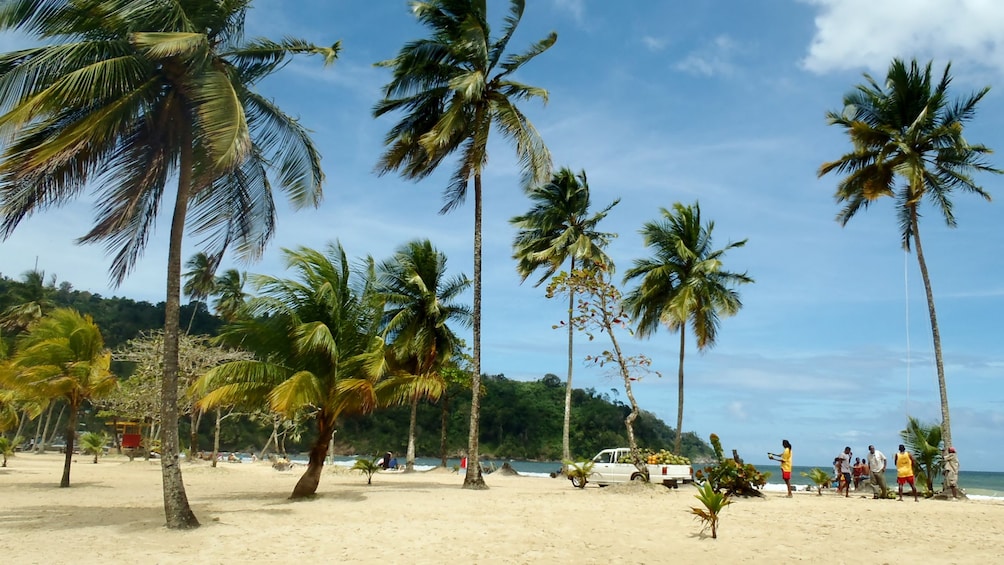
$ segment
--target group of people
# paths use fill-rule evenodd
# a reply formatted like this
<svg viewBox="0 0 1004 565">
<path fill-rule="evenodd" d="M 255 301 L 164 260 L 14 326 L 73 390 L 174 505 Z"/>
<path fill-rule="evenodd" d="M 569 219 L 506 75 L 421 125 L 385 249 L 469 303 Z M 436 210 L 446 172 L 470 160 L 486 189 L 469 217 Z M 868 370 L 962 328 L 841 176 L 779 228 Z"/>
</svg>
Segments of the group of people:
<svg viewBox="0 0 1004 565">
<path fill-rule="evenodd" d="M 869 444 L 867 459 L 857 458 L 851 463 L 852 451 L 848 445 L 834 460 L 834 480 L 837 485 L 837 495 L 844 491 L 845 497 L 849 497 L 851 485 L 856 489 L 868 477 L 875 491 L 873 498 L 888 498 L 888 489 L 885 476 L 887 460 L 884 454 Z M 906 451 L 905 445 L 900 444 L 893 460 L 897 472 L 898 500 L 903 500 L 904 485 L 910 485 L 915 502 L 919 500 L 915 482 L 914 469 L 916 462 L 912 454 Z M 958 485 L 959 463 L 955 448 L 950 446 L 943 457 L 943 471 L 945 488 L 951 490 L 953 499 L 958 499 Z M 791 498 L 793 490 L 790 481 L 792 469 L 792 444 L 785 438 L 782 442 L 783 450 L 781 454 L 768 453 L 769 459 L 780 461 L 782 476 L 787 488 L 787 496 Z"/>
</svg>

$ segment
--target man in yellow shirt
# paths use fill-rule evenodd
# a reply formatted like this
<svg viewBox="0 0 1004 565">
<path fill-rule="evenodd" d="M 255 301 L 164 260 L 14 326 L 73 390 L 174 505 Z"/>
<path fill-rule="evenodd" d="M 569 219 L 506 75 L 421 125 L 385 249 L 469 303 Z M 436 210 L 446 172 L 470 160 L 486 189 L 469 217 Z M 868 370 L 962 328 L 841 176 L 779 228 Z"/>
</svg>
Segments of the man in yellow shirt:
<svg viewBox="0 0 1004 565">
<path fill-rule="evenodd" d="M 771 453 L 767 453 L 770 460 L 779 460 L 782 473 L 782 477 L 787 487 L 787 497 L 792 497 L 792 487 L 790 483 L 792 468 L 792 452 L 790 442 L 785 438 L 782 443 L 784 449 L 782 454 L 779 455 Z"/>
<path fill-rule="evenodd" d="M 895 463 L 897 470 L 898 496 L 898 500 L 902 501 L 903 489 L 903 484 L 910 484 L 915 501 L 918 501 L 918 493 L 914 483 L 914 459 L 911 453 L 905 451 L 905 446 L 901 443 L 898 448 L 899 452 L 895 454 Z"/>
</svg>

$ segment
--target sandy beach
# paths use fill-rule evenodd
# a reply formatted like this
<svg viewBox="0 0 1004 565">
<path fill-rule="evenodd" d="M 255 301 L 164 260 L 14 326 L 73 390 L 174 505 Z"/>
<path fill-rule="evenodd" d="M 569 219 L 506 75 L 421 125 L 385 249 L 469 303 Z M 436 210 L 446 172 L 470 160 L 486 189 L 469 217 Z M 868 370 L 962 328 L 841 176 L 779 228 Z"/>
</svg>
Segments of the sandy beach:
<svg viewBox="0 0 1004 565">
<path fill-rule="evenodd" d="M 1004 502 L 885 501 L 801 492 L 791 499 L 771 491 L 764 499 L 738 500 L 723 512 L 718 539 L 713 541 L 687 509 L 697 503 L 690 486 L 675 490 L 650 485 L 574 488 L 564 479 L 487 475 L 488 491 L 461 490 L 462 477 L 443 469 L 419 473 L 379 473 L 368 486 L 363 475 L 336 466 L 326 470 L 315 500 L 291 502 L 286 498 L 304 468 L 278 472 L 265 463 L 228 464 L 186 463 L 183 469 L 189 500 L 203 527 L 193 531 L 169 531 L 164 525 L 159 463 L 110 456 L 95 465 L 88 456 L 78 456 L 72 470 L 70 489 L 59 489 L 62 455 L 18 454 L 0 472 L 0 551 L 5 564 L 107 563 L 208 564 L 263 562 L 368 563 L 669 563 L 774 562 L 879 563 L 890 562 L 985 563 L 1004 558 Z"/>
</svg>

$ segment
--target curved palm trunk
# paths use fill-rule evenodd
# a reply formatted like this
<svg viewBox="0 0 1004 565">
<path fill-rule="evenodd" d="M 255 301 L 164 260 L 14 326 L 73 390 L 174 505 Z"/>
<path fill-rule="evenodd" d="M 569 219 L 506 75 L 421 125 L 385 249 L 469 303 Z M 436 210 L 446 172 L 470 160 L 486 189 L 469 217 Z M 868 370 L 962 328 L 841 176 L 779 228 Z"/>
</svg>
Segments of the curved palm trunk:
<svg viewBox="0 0 1004 565">
<path fill-rule="evenodd" d="M 474 178 L 475 197 L 474 202 L 474 253 L 473 328 L 473 357 L 472 396 L 468 444 L 468 463 L 463 485 L 464 489 L 487 489 L 481 472 L 479 450 L 480 391 L 481 379 L 481 308 L 482 274 L 482 182 L 480 173 L 475 173 Z"/>
<path fill-rule="evenodd" d="M 329 419 L 324 413 L 318 415 L 318 437 L 310 451 L 307 469 L 296 484 L 289 498 L 298 499 L 313 496 L 316 492 L 320 479 L 328 449 L 329 443 L 333 436 L 334 430 L 333 418 Z"/>
<path fill-rule="evenodd" d="M 648 478 L 648 468 L 641 459 L 636 439 L 633 428 L 633 424 L 640 412 L 640 410 L 633 393 L 631 385 L 631 377 L 623 358 L 622 351 L 612 329 L 611 325 L 607 323 L 606 328 L 611 340 L 625 386 L 625 393 L 629 400 L 632 410 L 624 420 L 628 437 L 629 446 L 631 453 L 635 458 L 635 464 L 638 470 Z M 604 304 L 604 312 L 606 308 Z"/>
<path fill-rule="evenodd" d="M 911 220 L 913 224 L 914 245 L 925 289 L 932 332 L 941 405 L 942 421 L 941 425 L 943 439 L 945 447 L 953 445 L 952 441 L 948 399 L 940 335 L 936 314 L 933 292 L 925 259 L 923 254 L 919 232 L 919 220 L 915 205 L 911 209 Z"/>
<path fill-rule="evenodd" d="M 167 274 L 167 291 L 165 311 L 163 378 L 161 392 L 161 462 L 165 511 L 168 529 L 192 529 L 200 525 L 190 507 L 182 478 L 179 455 L 178 404 L 177 394 L 179 365 L 179 350 L 181 253 L 182 241 L 194 163 L 192 134 L 189 128 L 184 128 L 181 141 L 178 190 L 171 224 Z M 182 119 L 178 123 L 188 123 Z"/>
<path fill-rule="evenodd" d="M 76 404 L 70 403 L 70 412 L 65 433 L 65 454 L 62 478 L 61 477 L 60 487 L 65 488 L 70 486 L 70 471 L 74 447 L 75 433 L 77 422 L 77 414 L 78 410 Z"/>
<path fill-rule="evenodd" d="M 408 472 L 414 471 L 415 457 L 415 451 L 417 420 L 418 397 L 416 394 L 411 401 L 411 406 L 408 443 L 406 458 L 406 466 L 405 470 Z"/>
<path fill-rule="evenodd" d="M 570 446 L 570 414 L 572 393 L 573 361 L 573 339 L 574 331 L 572 322 L 574 306 L 574 290 L 569 290 L 568 317 L 568 345 L 567 376 L 563 420 L 562 453 L 563 461 L 571 461 Z M 575 271 L 575 259 L 574 256 L 570 259 L 570 273 Z M 561 470 L 564 471 L 564 465 Z"/>
<path fill-rule="evenodd" d="M 684 367 L 685 345 L 685 328 L 680 328 L 680 346 L 678 376 L 678 403 L 677 426 L 674 447 L 674 453 L 680 456 L 682 445 L 682 429 L 684 398 Z"/>
</svg>

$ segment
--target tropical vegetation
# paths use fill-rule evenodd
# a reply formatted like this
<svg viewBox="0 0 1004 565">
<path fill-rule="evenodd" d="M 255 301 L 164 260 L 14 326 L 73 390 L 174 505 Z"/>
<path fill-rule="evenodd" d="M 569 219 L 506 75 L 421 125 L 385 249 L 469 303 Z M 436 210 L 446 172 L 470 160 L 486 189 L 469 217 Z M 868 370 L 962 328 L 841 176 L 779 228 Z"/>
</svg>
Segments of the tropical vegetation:
<svg viewBox="0 0 1004 565">
<path fill-rule="evenodd" d="M 694 496 L 702 503 L 703 507 L 692 507 L 691 512 L 703 523 L 702 532 L 706 529 L 710 528 L 712 539 L 717 539 L 717 530 L 721 512 L 726 507 L 732 503 L 729 495 L 725 493 L 719 492 L 713 489 L 710 482 L 707 482 L 698 487 L 698 493 Z"/>
<path fill-rule="evenodd" d="M 392 78 L 383 90 L 383 99 L 374 107 L 374 115 L 401 114 L 401 118 L 384 137 L 388 148 L 377 164 L 378 173 L 398 172 L 409 179 L 422 179 L 433 173 L 447 156 L 456 156 L 456 168 L 445 192 L 444 213 L 462 205 L 472 181 L 474 189 L 474 219 L 472 393 L 468 454 L 473 461 L 479 458 L 479 398 L 481 371 L 482 233 L 483 171 L 488 159 L 489 134 L 493 128 L 514 146 L 525 177 L 530 184 L 545 182 L 551 173 L 551 156 L 537 130 L 516 103 L 533 97 L 547 101 L 547 90 L 514 81 L 512 75 L 555 43 L 557 35 L 553 32 L 521 54 L 507 53 L 508 45 L 523 16 L 526 0 L 511 0 L 501 35 L 493 39 L 488 21 L 487 0 L 429 0 L 412 2 L 412 11 L 420 23 L 427 28 L 431 36 L 406 43 L 395 57 L 379 64 L 392 70 Z M 464 488 L 477 489 L 487 488 L 477 464 L 465 475 Z"/>
<path fill-rule="evenodd" d="M 843 129 L 853 146 L 851 151 L 819 168 L 819 177 L 832 173 L 844 175 L 837 185 L 835 199 L 842 207 L 836 219 L 844 226 L 859 212 L 885 196 L 894 199 L 902 246 L 905 251 L 915 250 L 926 296 L 931 327 L 941 407 L 941 428 L 947 445 L 952 445 L 951 424 L 940 331 L 936 313 L 932 283 L 921 243 L 920 228 L 921 206 L 926 200 L 940 213 L 949 227 L 957 226 L 952 199 L 956 192 L 969 193 L 990 201 L 990 195 L 975 182 L 973 175 L 981 172 L 997 174 L 1004 172 L 991 166 L 985 158 L 992 151 L 984 145 L 970 143 L 964 135 L 964 126 L 975 116 L 977 104 L 989 93 L 989 86 L 955 100 L 949 96 L 950 64 L 946 66 L 939 81 L 933 82 L 931 62 L 922 67 L 915 59 L 908 63 L 894 58 L 889 67 L 885 81 L 881 84 L 865 73 L 866 81 L 844 96 L 842 111 L 827 112 L 828 122 Z"/>
<path fill-rule="evenodd" d="M 731 243 L 720 249 L 714 249 L 712 242 L 713 221 L 703 223 L 699 203 L 691 205 L 674 204 L 672 211 L 661 208 L 661 219 L 645 223 L 641 231 L 644 245 L 652 250 L 653 257 L 635 260 L 633 267 L 625 273 L 625 282 L 637 280 L 639 285 L 628 293 L 624 301 L 626 310 L 636 322 L 638 337 L 650 337 L 664 324 L 670 332 L 679 332 L 677 437 L 673 449 L 680 452 L 684 404 L 684 365 L 687 324 L 691 327 L 698 350 L 703 352 L 715 345 L 722 318 L 734 315 L 743 307 L 736 286 L 754 282 L 746 273 L 735 273 L 723 269 L 723 259 L 726 251 L 745 246 L 746 240 Z"/>
<path fill-rule="evenodd" d="M 590 216 L 590 193 L 585 171 L 575 174 L 568 168 L 563 168 L 554 174 L 550 182 L 537 186 L 527 187 L 526 194 L 533 206 L 527 213 L 510 219 L 510 223 L 518 229 L 513 245 L 518 271 L 524 281 L 537 271 L 543 271 L 535 286 L 540 285 L 555 274 L 567 260 L 569 272 L 574 272 L 578 267 L 598 263 L 606 265 L 609 271 L 613 269 L 613 262 L 603 249 L 615 235 L 598 231 L 596 226 L 620 200 L 615 201 L 599 212 Z M 568 292 L 568 318 L 565 323 L 568 334 L 568 349 L 565 406 L 562 439 L 562 460 L 570 459 L 569 438 L 574 357 L 573 353 L 574 329 L 572 322 L 575 303 L 575 291 Z"/>
<path fill-rule="evenodd" d="M 906 428 L 900 432 L 900 436 L 907 449 L 913 454 L 915 465 L 914 472 L 917 480 L 924 488 L 924 493 L 927 498 L 934 495 L 934 483 L 942 471 L 943 444 L 943 435 L 941 426 L 935 423 L 924 423 L 913 417 L 909 417 Z"/>
</svg>

